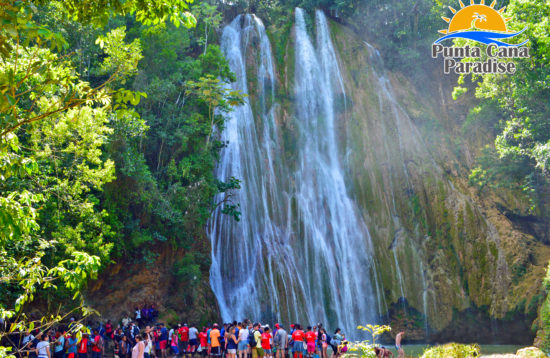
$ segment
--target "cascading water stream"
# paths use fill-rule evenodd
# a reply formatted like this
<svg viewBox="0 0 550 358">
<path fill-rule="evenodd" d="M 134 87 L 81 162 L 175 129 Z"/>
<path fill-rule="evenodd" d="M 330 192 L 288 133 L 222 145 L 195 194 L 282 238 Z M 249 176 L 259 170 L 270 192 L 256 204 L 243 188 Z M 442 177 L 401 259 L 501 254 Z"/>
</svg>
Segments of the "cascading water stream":
<svg viewBox="0 0 550 358">
<path fill-rule="evenodd" d="M 298 8 L 296 12 L 295 90 L 297 127 L 299 139 L 299 161 L 295 177 L 297 214 L 300 225 L 298 234 L 304 242 L 305 254 L 305 268 L 311 276 L 306 285 L 306 295 L 320 298 L 315 301 L 315 317 L 324 318 L 350 329 L 358 322 L 375 321 L 375 301 L 368 272 L 372 269 L 372 245 L 369 232 L 361 217 L 358 209 L 347 193 L 337 145 L 335 125 L 336 117 L 335 98 L 337 89 L 343 94 L 343 87 L 337 88 L 331 79 L 340 79 L 341 85 L 341 76 L 324 15 L 321 11 L 316 11 L 317 51 L 313 46 L 307 33 L 303 10 Z M 334 306 L 340 308 L 340 312 L 335 312 L 335 317 L 329 317 Z M 358 275 L 356 268 L 360 268 L 366 275 Z M 336 260 L 344 264 L 335 266 Z"/>
<path fill-rule="evenodd" d="M 207 228 L 212 245 L 211 287 L 217 298 L 224 321 L 248 317 L 255 320 L 312 323 L 319 321 L 332 328 L 340 326 L 353 338 L 357 323 L 376 322 L 378 314 L 377 303 L 370 280 L 377 277 L 371 256 L 373 251 L 370 235 L 359 210 L 347 192 L 337 140 L 336 122 L 338 109 L 335 103 L 338 96 L 345 97 L 343 82 L 324 13 L 316 11 L 316 44 L 314 48 L 306 29 L 303 9 L 296 9 L 295 110 L 296 141 L 292 149 L 283 148 L 276 121 L 275 70 L 269 41 L 262 22 L 252 14 L 239 16 L 223 30 L 222 49 L 237 80 L 230 87 L 249 94 L 247 70 L 256 68 L 255 99 L 259 105 L 254 113 L 248 99 L 230 114 L 221 138 L 229 144 L 223 149 L 216 174 L 222 181 L 234 176 L 242 181 L 242 188 L 233 199 L 240 204 L 241 221 L 237 222 L 217 210 Z M 282 161 L 284 150 L 293 150 L 295 161 L 291 163 Z"/>
<path fill-rule="evenodd" d="M 365 42 L 370 59 L 372 63 L 370 67 L 372 73 L 376 81 L 380 112 L 383 114 L 386 108 L 389 112 L 389 116 L 384 116 L 393 120 L 385 123 L 396 132 L 401 166 L 401 173 L 394 174 L 391 165 L 389 172 L 390 178 L 389 182 L 392 202 L 392 206 L 391 211 L 396 227 L 402 228 L 395 204 L 395 197 L 393 185 L 394 176 L 405 178 L 404 186 L 408 189 L 412 188 L 409 178 L 408 169 L 406 165 L 408 158 L 416 155 L 424 159 L 428 159 L 432 169 L 436 173 L 441 173 L 441 169 L 435 162 L 433 158 L 426 149 L 426 145 L 417 129 L 408 115 L 397 102 L 391 83 L 385 73 L 383 61 L 378 50 L 368 43 Z M 400 291 L 402 297 L 406 298 L 407 291 L 405 291 L 402 273 L 396 251 L 399 243 L 399 234 L 402 229 L 398 229 L 392 245 L 393 256 L 396 269 L 396 276 Z M 422 261 L 419 259 L 420 275 L 422 282 L 422 295 L 421 295 L 423 311 L 425 318 L 425 331 L 428 332 L 428 288 Z M 390 152 L 386 141 L 384 141 L 386 157 L 388 162 L 390 162 Z M 384 127 L 385 137 L 389 137 L 388 129 Z M 407 152 L 405 148 L 412 152 Z M 403 142 L 408 141 L 406 145 Z"/>
</svg>

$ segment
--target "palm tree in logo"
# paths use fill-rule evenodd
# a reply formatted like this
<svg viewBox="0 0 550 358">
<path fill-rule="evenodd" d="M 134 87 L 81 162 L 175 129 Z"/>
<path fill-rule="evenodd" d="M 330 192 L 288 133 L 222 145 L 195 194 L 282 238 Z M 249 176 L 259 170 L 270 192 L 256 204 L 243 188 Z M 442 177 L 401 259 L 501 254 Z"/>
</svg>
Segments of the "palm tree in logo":
<svg viewBox="0 0 550 358">
<path fill-rule="evenodd" d="M 479 14 L 476 12 L 474 12 L 474 14 L 472 17 L 473 19 L 471 23 L 471 27 L 475 29 L 476 28 L 477 28 L 475 24 L 478 20 L 481 22 L 485 21 L 486 23 L 487 21 L 487 19 L 485 14 Z"/>
</svg>

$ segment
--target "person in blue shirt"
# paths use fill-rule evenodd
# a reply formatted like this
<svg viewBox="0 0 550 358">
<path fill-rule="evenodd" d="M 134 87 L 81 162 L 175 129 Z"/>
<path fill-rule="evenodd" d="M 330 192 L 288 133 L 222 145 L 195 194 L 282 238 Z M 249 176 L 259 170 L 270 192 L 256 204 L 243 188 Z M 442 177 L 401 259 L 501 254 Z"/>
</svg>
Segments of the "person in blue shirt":
<svg viewBox="0 0 550 358">
<path fill-rule="evenodd" d="M 57 358 L 63 358 L 64 354 L 65 334 L 64 330 L 63 332 L 58 332 L 59 336 L 57 338 L 54 344 L 54 357 Z"/>
<path fill-rule="evenodd" d="M 68 343 L 67 354 L 68 354 L 67 358 L 76 358 L 77 348 L 77 343 L 78 341 L 75 335 L 74 334 L 70 334 L 68 338 Z"/>
<path fill-rule="evenodd" d="M 168 331 L 166 327 L 165 327 L 163 323 L 161 323 L 160 326 L 160 344 L 161 354 L 162 358 L 165 358 L 166 356 L 166 352 L 168 340 Z"/>
</svg>

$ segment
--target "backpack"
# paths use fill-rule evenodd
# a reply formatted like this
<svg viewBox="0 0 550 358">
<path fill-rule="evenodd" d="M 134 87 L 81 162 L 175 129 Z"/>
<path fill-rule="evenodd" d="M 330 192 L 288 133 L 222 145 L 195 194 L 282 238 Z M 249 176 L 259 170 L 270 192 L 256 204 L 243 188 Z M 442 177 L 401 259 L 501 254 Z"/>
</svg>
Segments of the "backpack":
<svg viewBox="0 0 550 358">
<path fill-rule="evenodd" d="M 273 342 L 276 347 L 279 347 L 281 342 L 281 335 L 279 331 L 275 334 L 275 335 L 273 339 Z"/>
<path fill-rule="evenodd" d="M 254 335 L 255 331 L 253 330 L 251 331 L 249 331 L 248 342 L 249 346 L 254 347 L 257 345 L 257 344 L 255 340 Z"/>
<path fill-rule="evenodd" d="M 97 344 L 94 343 L 96 347 L 97 348 L 101 350 L 103 349 L 103 339 L 100 335 Z M 94 341 L 95 343 L 95 339 L 94 337 Z"/>
<path fill-rule="evenodd" d="M 325 334 L 326 338 L 326 343 L 330 345 L 331 345 L 331 339 L 332 339 L 330 335 L 329 334 Z"/>
</svg>

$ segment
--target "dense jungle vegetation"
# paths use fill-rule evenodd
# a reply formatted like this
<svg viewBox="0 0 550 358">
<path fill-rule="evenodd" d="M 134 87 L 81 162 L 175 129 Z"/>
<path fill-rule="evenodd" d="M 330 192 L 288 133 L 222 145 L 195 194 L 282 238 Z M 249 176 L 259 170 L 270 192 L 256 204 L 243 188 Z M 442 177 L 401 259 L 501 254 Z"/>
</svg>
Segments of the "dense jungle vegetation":
<svg viewBox="0 0 550 358">
<path fill-rule="evenodd" d="M 150 265 L 158 255 L 151 248 L 160 244 L 189 249 L 175 273 L 185 280 L 200 277 L 208 267 L 209 256 L 203 248 L 204 227 L 214 208 L 222 204 L 225 213 L 239 219 L 238 202 L 216 202 L 216 194 L 240 189 L 239 178 L 216 179 L 213 172 L 222 144 L 215 134 L 223 129 L 225 114 L 244 99 L 242 94 L 226 90 L 222 82 L 235 80 L 218 44 L 221 25 L 235 14 L 245 11 L 256 12 L 270 27 L 279 28 L 291 25 L 293 7 L 322 8 L 336 21 L 345 23 L 379 46 L 389 68 L 409 74 L 415 82 L 425 81 L 431 65 L 430 48 L 453 0 L 367 0 L 261 0 L 237 1 L 231 5 L 212 0 L 122 1 L 0 0 L 0 257 L 0 317 L 19 324 L 12 329 L 41 324 L 24 315 L 31 301 L 47 305 L 55 321 L 59 302 L 70 302 L 69 307 L 82 310 L 81 292 L 89 279 L 115 262 L 134 259 Z M 482 194 L 502 188 L 516 190 L 529 198 L 530 206 L 517 215 L 545 217 L 550 171 L 550 1 L 505 0 L 497 6 L 507 6 L 506 16 L 512 18 L 513 30 L 527 29 L 518 40 L 529 39 L 531 58 L 516 60 L 518 71 L 514 76 L 490 76 L 460 79 L 454 94 L 475 93 L 475 104 L 463 125 L 465 142 L 477 127 L 491 134 L 491 143 L 484 148 L 469 178 Z M 550 317 L 543 323 L 550 328 Z"/>
</svg>

